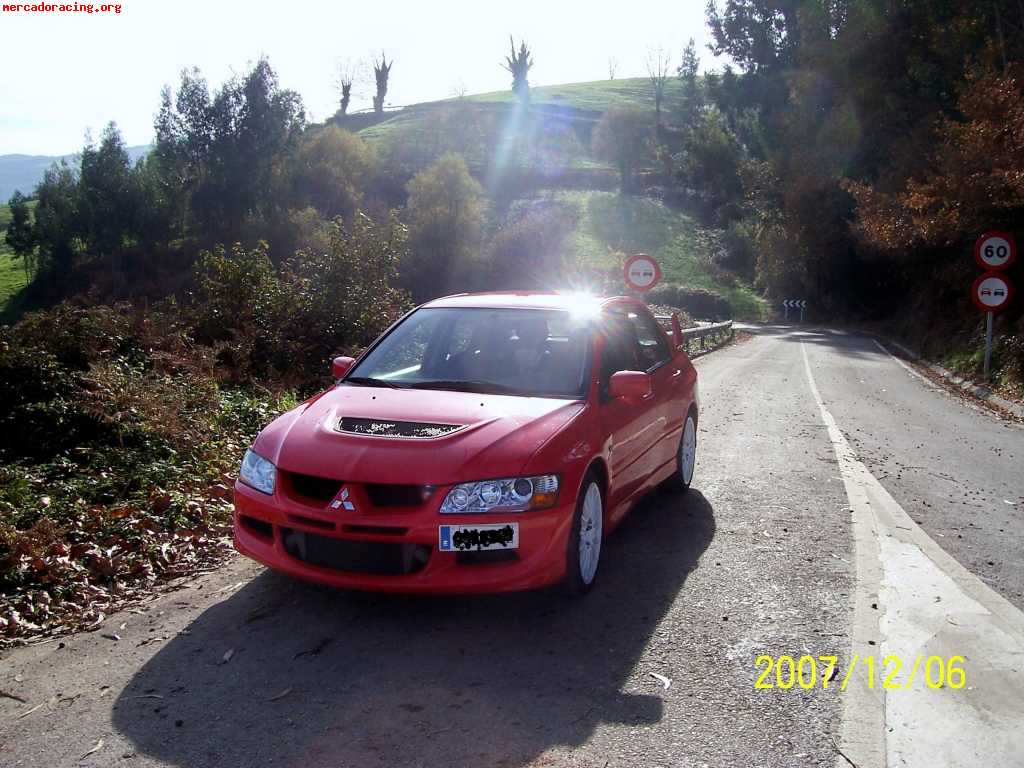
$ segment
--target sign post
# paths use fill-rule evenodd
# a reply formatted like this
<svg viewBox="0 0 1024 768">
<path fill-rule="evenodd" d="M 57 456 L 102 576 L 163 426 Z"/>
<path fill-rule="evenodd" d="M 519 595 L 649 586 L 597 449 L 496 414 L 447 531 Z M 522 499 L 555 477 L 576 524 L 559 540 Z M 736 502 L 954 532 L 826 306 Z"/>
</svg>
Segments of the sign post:
<svg viewBox="0 0 1024 768">
<path fill-rule="evenodd" d="M 976 240 L 974 248 L 975 261 L 983 269 L 987 270 L 975 280 L 972 286 L 972 299 L 977 307 L 986 314 L 986 336 L 983 369 L 983 376 L 987 380 L 990 374 L 993 328 L 993 314 L 1008 306 L 1013 295 L 1013 286 L 1009 279 L 1000 272 L 1013 264 L 1017 256 L 1016 244 L 1013 235 L 1005 232 L 992 230 L 984 233 Z"/>
<path fill-rule="evenodd" d="M 972 289 L 972 298 L 976 306 L 987 315 L 986 320 L 986 341 L 983 376 L 987 379 L 989 375 L 991 358 L 993 326 L 993 315 L 1008 306 L 1013 296 L 1014 289 L 1012 284 L 1006 276 L 997 272 L 992 271 L 981 274 L 974 282 Z"/>
<path fill-rule="evenodd" d="M 803 323 L 804 319 L 804 310 L 807 305 L 807 300 L 792 300 L 788 299 L 783 301 L 784 313 L 784 320 L 788 320 L 788 313 L 790 308 L 800 308 L 800 322 Z"/>
</svg>

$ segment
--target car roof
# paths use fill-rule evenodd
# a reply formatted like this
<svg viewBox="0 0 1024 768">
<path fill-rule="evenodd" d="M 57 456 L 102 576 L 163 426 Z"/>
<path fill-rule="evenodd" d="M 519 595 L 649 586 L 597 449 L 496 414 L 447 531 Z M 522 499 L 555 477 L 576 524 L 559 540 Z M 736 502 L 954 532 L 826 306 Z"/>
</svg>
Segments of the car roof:
<svg viewBox="0 0 1024 768">
<path fill-rule="evenodd" d="M 571 311 L 583 305 L 589 305 L 601 308 L 618 303 L 628 302 L 643 306 L 643 302 L 635 298 L 623 296 L 611 297 L 599 297 L 576 292 L 554 292 L 520 291 L 518 292 L 492 292 L 456 294 L 439 298 L 426 303 L 422 306 L 433 308 L 495 308 L 540 309 Z"/>
</svg>

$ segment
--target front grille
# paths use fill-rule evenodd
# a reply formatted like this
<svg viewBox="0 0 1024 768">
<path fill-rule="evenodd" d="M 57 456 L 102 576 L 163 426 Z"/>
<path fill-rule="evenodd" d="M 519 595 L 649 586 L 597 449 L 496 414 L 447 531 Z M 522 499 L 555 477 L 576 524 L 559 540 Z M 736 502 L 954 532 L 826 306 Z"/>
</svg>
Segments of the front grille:
<svg viewBox="0 0 1024 768">
<path fill-rule="evenodd" d="M 342 432 L 372 436 L 418 438 L 433 438 L 440 437 L 461 429 L 463 425 L 401 421 L 394 421 L 347 417 L 342 417 L 338 423 L 337 429 Z"/>
<path fill-rule="evenodd" d="M 329 501 L 335 497 L 341 488 L 342 481 L 297 473 L 287 472 L 287 478 L 296 494 L 311 499 L 322 501 Z"/>
<path fill-rule="evenodd" d="M 408 575 L 422 570 L 430 557 L 431 546 L 408 543 L 345 540 L 284 528 L 282 532 L 282 542 L 289 555 L 308 564 L 340 571 L 381 575 Z"/>
<path fill-rule="evenodd" d="M 372 505 L 379 508 L 392 507 L 418 507 L 430 497 L 432 489 L 426 486 L 414 485 L 382 484 L 366 484 L 364 488 Z"/>
</svg>

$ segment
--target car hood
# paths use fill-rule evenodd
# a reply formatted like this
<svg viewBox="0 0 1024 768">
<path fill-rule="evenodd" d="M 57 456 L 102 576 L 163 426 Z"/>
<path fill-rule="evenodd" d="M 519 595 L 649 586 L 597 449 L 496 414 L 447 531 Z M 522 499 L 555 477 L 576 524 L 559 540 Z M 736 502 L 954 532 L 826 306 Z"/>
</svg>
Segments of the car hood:
<svg viewBox="0 0 1024 768">
<path fill-rule="evenodd" d="M 278 418 L 259 435 L 253 449 L 283 470 L 353 482 L 417 484 L 443 484 L 521 474 L 532 455 L 585 407 L 581 401 L 430 390 L 379 388 L 339 385 Z M 410 432 L 407 424 L 397 431 L 390 426 L 397 422 L 411 423 L 413 432 L 432 436 L 384 436 L 341 431 L 340 425 L 357 430 Z"/>
</svg>

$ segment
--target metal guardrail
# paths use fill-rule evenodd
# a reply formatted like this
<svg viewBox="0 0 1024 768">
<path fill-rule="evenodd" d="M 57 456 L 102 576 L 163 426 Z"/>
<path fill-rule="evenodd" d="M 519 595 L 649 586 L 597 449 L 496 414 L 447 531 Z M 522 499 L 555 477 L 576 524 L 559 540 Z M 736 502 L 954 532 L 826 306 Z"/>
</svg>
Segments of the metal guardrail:
<svg viewBox="0 0 1024 768">
<path fill-rule="evenodd" d="M 721 342 L 727 335 L 730 339 L 734 336 L 733 321 L 729 320 L 721 323 L 710 323 L 681 330 L 682 342 L 686 352 L 690 353 L 690 342 L 700 340 L 700 350 L 707 350 L 707 339 L 712 339 L 712 346 Z M 673 335 L 671 327 L 671 315 L 656 315 L 656 319 L 665 326 L 668 334 Z"/>
</svg>

